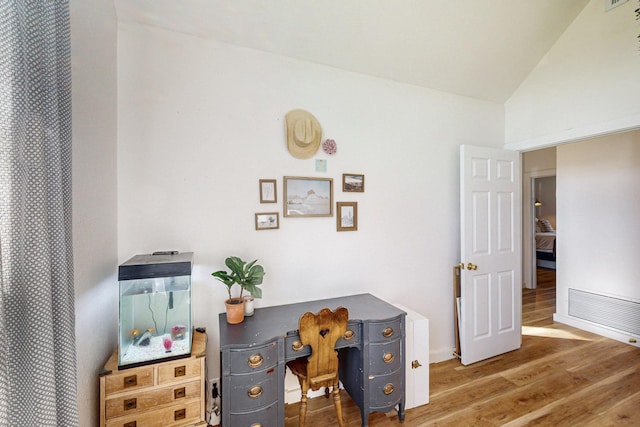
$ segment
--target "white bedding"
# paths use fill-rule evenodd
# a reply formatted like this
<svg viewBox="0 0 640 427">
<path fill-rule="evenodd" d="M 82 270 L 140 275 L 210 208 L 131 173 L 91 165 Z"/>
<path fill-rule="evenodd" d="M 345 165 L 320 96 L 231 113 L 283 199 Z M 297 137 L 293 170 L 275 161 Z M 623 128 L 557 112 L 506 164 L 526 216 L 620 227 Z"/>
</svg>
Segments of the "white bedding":
<svg viewBox="0 0 640 427">
<path fill-rule="evenodd" d="M 556 232 L 537 232 L 535 237 L 536 241 L 536 250 L 548 252 L 552 252 L 554 248 L 554 242 L 556 238 Z"/>
</svg>

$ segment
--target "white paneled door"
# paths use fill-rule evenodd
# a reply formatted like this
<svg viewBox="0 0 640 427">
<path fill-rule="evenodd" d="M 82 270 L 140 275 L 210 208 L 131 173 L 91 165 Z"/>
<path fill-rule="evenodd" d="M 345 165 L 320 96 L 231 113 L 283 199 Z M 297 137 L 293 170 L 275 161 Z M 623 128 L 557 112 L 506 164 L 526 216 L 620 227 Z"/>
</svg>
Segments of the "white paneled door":
<svg viewBox="0 0 640 427">
<path fill-rule="evenodd" d="M 519 348 L 521 343 L 521 191 L 520 156 L 518 152 L 485 147 L 461 146 L 461 260 L 464 265 L 461 272 L 460 316 L 459 323 L 461 360 L 464 366 Z"/>
</svg>

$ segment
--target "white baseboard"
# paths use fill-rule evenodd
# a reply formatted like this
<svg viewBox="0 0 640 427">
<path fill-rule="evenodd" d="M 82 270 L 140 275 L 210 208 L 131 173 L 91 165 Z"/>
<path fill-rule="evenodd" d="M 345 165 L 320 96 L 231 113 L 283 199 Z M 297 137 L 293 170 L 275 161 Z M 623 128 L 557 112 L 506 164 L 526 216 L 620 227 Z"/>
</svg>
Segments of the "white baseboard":
<svg viewBox="0 0 640 427">
<path fill-rule="evenodd" d="M 621 342 L 637 347 L 640 347 L 640 337 L 636 336 L 632 334 L 626 333 L 591 322 L 580 319 L 575 317 L 562 315 L 554 313 L 553 318 L 554 321 L 578 328 L 590 332 Z M 637 342 L 630 342 L 630 338 Z"/>
<path fill-rule="evenodd" d="M 454 349 L 447 347 L 430 352 L 430 363 L 436 363 L 448 360 L 455 358 L 454 354 Z"/>
</svg>

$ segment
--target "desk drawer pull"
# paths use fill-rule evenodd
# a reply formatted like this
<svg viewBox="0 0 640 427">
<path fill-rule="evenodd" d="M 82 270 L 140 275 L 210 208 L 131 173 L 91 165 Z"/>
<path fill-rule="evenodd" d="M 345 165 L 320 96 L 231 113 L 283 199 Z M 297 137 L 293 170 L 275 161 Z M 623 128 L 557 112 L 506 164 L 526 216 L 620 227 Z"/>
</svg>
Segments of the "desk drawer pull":
<svg viewBox="0 0 640 427">
<path fill-rule="evenodd" d="M 175 421 L 185 419 L 186 417 L 186 409 L 183 408 L 175 411 L 174 412 L 174 419 Z"/>
<path fill-rule="evenodd" d="M 299 340 L 297 340 L 293 342 L 292 346 L 292 350 L 295 351 L 300 351 L 302 350 L 304 346 L 302 342 Z"/>
<path fill-rule="evenodd" d="M 174 399 L 178 399 L 183 398 L 186 396 L 186 392 L 185 387 L 180 387 L 182 388 L 175 389 L 174 392 Z"/>
<path fill-rule="evenodd" d="M 391 353 L 384 353 L 383 358 L 384 363 L 388 363 L 386 364 L 392 363 L 394 359 L 394 355 Z"/>
<path fill-rule="evenodd" d="M 248 359 L 248 363 L 249 367 L 254 368 L 261 366 L 264 360 L 263 356 L 260 354 L 252 354 Z"/>
<path fill-rule="evenodd" d="M 137 375 L 132 375 L 134 376 L 130 376 L 124 377 L 123 384 L 124 388 L 136 386 L 137 384 Z"/>
<path fill-rule="evenodd" d="M 137 400 L 136 398 L 132 398 L 130 399 L 125 399 L 123 403 L 124 403 L 124 409 L 125 411 L 129 410 L 136 409 L 137 405 Z"/>
<path fill-rule="evenodd" d="M 393 328 L 389 327 L 388 327 L 383 330 L 382 334 L 385 338 L 389 338 L 389 337 L 393 336 L 394 332 Z"/>
<path fill-rule="evenodd" d="M 262 427 L 262 424 L 260 423 L 254 423 L 249 427 Z"/>
<path fill-rule="evenodd" d="M 393 393 L 394 389 L 394 388 L 393 384 L 389 383 L 385 385 L 383 389 L 383 393 L 386 395 Z"/>
<path fill-rule="evenodd" d="M 253 399 L 256 398 L 257 398 L 262 395 L 263 390 L 261 386 L 254 386 L 250 388 L 248 392 L 248 396 Z"/>
<path fill-rule="evenodd" d="M 184 365 L 180 366 L 179 366 L 174 369 L 174 377 L 186 376 L 186 366 Z"/>
<path fill-rule="evenodd" d="M 345 341 L 349 341 L 349 340 L 353 339 L 353 338 L 355 334 L 353 331 L 353 330 L 350 329 L 346 331 L 343 337 Z"/>
<path fill-rule="evenodd" d="M 135 421 L 130 421 L 132 422 L 128 422 L 124 424 L 123 423 L 123 427 L 137 427 L 137 422 Z"/>
</svg>

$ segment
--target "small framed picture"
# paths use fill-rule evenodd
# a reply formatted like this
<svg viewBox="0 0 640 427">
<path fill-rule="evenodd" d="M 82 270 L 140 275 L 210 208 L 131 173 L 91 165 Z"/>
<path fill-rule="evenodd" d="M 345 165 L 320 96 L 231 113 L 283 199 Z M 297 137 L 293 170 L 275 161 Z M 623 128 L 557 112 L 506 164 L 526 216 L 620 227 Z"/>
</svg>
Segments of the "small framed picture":
<svg viewBox="0 0 640 427">
<path fill-rule="evenodd" d="M 285 176 L 283 185 L 284 189 L 284 207 L 283 212 L 285 217 L 329 217 L 333 216 L 333 179 L 327 178 L 289 177 Z"/>
<path fill-rule="evenodd" d="M 357 202 L 337 202 L 337 231 L 357 231 Z"/>
<path fill-rule="evenodd" d="M 364 178 L 365 178 L 363 174 L 343 174 L 343 192 L 364 192 Z"/>
<path fill-rule="evenodd" d="M 260 203 L 277 203 L 277 188 L 275 179 L 259 179 L 260 195 Z"/>
<path fill-rule="evenodd" d="M 279 229 L 279 212 L 270 212 L 268 213 L 255 213 L 255 226 L 256 230 Z"/>
</svg>

